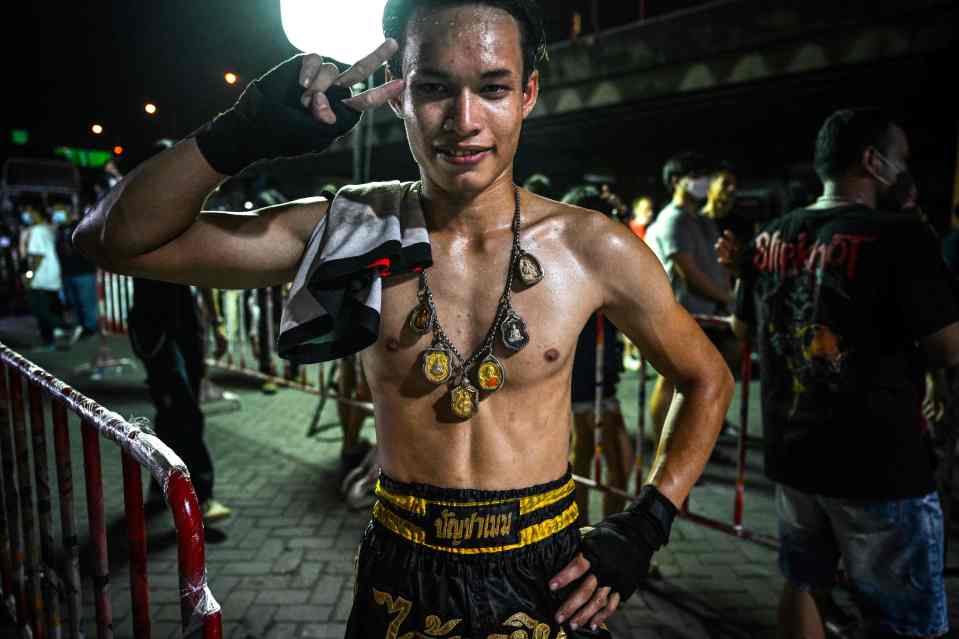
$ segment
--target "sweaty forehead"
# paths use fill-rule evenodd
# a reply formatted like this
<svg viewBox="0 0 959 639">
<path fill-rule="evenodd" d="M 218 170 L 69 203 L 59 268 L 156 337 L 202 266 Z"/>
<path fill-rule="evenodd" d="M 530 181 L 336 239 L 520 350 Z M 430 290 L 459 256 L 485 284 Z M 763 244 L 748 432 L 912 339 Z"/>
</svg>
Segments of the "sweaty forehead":
<svg viewBox="0 0 959 639">
<path fill-rule="evenodd" d="M 520 29 L 516 21 L 508 12 L 495 7 L 468 4 L 434 9 L 419 9 L 410 19 L 407 26 L 403 56 L 403 66 L 404 74 L 423 68 L 454 74 L 462 73 L 467 70 L 483 71 L 502 68 L 512 69 L 519 76 L 523 66 Z"/>
</svg>

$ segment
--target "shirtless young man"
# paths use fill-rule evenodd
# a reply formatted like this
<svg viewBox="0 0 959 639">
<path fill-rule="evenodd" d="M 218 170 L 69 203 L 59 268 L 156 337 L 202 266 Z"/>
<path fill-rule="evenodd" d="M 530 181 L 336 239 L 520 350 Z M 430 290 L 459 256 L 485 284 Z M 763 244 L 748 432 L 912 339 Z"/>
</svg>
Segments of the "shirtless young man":
<svg viewBox="0 0 959 639">
<path fill-rule="evenodd" d="M 498 336 L 493 351 L 509 378 L 500 390 L 460 404 L 472 417 L 453 418 L 449 386 L 428 383 L 420 355 L 431 343 L 428 335 L 410 335 L 410 312 L 419 302 L 420 279 L 410 274 L 384 281 L 377 341 L 361 354 L 374 399 L 382 475 L 373 519 L 359 552 L 355 601 L 347 631 L 348 637 L 415 635 L 505 638 L 521 631 L 538 638 L 609 636 L 603 623 L 645 576 L 651 555 L 667 541 L 671 520 L 705 465 L 730 401 L 733 382 L 719 354 L 675 299 L 658 260 L 625 226 L 579 209 L 515 190 L 512 168 L 524 118 L 534 109 L 540 85 L 535 65 L 543 44 L 535 7 L 529 0 L 389 1 L 385 10 L 386 42 L 345 74 L 313 54 L 286 62 L 250 86 L 232 110 L 126 178 L 84 222 L 74 240 L 107 270 L 203 286 L 258 288 L 292 281 L 314 230 L 328 212 L 329 202 L 316 199 L 291 203 L 245 215 L 200 213 L 205 196 L 229 174 L 256 160 L 320 151 L 357 121 L 356 113 L 389 104 L 405 125 L 411 150 L 420 168 L 422 188 L 409 191 L 415 205 L 422 206 L 432 254 L 428 277 L 437 319 L 448 339 L 466 359 L 482 344 L 496 318 L 507 273 L 520 271 L 511 251 L 517 193 L 520 213 L 519 246 L 540 262 L 544 276 L 537 284 L 513 291 L 511 306 L 527 322 L 529 342 L 519 353 L 506 349 Z M 588 317 L 599 309 L 614 322 L 677 387 L 662 450 L 640 499 L 625 512 L 610 516 L 585 536 L 573 524 L 577 515 L 569 473 L 570 377 L 576 340 Z M 345 89 L 394 56 L 393 81 L 339 103 Z"/>
</svg>

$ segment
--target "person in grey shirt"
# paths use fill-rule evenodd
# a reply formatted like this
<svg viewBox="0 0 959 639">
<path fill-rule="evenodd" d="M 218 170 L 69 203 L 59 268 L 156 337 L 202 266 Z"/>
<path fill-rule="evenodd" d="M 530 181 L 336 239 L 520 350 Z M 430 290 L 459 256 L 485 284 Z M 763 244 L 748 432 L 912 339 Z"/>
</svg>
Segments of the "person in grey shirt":
<svg viewBox="0 0 959 639">
<path fill-rule="evenodd" d="M 659 214 L 647 231 L 646 240 L 665 268 L 677 300 L 692 315 L 729 315 L 728 308 L 734 300 L 728 273 L 718 261 L 715 245 L 721 235 L 714 219 L 703 213 L 712 180 L 711 166 L 704 155 L 693 152 L 676 154 L 668 160 L 663 169 L 663 179 L 666 190 L 672 193 L 672 200 Z M 658 442 L 674 392 L 674 386 L 661 375 L 651 397 L 650 408 L 655 437 Z M 728 330 L 705 327 L 705 331 L 730 365 L 738 357 L 738 342 Z"/>
</svg>

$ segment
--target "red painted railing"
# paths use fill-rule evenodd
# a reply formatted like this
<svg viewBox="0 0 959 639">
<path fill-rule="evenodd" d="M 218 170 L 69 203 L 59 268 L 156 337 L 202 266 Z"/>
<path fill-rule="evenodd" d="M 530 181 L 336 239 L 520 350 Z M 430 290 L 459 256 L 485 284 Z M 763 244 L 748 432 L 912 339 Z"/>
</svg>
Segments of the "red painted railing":
<svg viewBox="0 0 959 639">
<path fill-rule="evenodd" d="M 122 458 L 124 503 L 129 544 L 130 584 L 134 637 L 151 638 L 148 592 L 146 531 L 140 467 L 146 468 L 163 488 L 176 527 L 182 625 L 184 632 L 201 627 L 203 639 L 219 639 L 222 635 L 220 609 L 206 582 L 203 518 L 186 467 L 176 454 L 152 434 L 122 419 L 0 343 L 0 455 L 2 459 L 3 507 L 0 511 L 0 574 L 3 599 L 23 636 L 79 639 L 93 632 L 83 632 L 78 538 L 75 519 L 68 411 L 80 417 L 88 520 L 91 545 L 92 586 L 95 603 L 96 637 L 105 639 L 113 636 L 100 438 L 117 443 Z M 43 399 L 50 400 L 59 500 L 63 562 L 59 566 L 54 541 Z M 32 438 L 32 452 L 27 448 L 25 382 L 27 389 Z M 65 615 L 60 608 L 61 597 L 65 602 Z"/>
</svg>

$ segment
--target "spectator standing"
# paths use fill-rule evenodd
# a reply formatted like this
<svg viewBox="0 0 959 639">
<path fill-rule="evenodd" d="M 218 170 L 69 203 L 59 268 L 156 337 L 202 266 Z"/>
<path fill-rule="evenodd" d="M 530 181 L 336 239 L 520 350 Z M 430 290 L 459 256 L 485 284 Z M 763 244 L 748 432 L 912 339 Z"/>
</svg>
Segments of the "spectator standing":
<svg viewBox="0 0 959 639">
<path fill-rule="evenodd" d="M 920 414 L 926 368 L 946 368 L 950 386 L 947 416 L 955 426 L 959 354 L 959 309 L 934 237 L 917 215 L 901 213 L 915 206 L 915 186 L 907 167 L 910 150 L 905 132 L 878 109 L 839 110 L 827 119 L 817 135 L 815 165 L 825 191 L 813 205 L 795 211 L 765 226 L 737 261 L 742 275 L 733 327 L 741 334 L 755 326 L 762 369 L 762 401 L 766 474 L 777 483 L 776 502 L 780 536 L 779 565 L 786 579 L 779 610 L 781 637 L 823 637 L 822 604 L 834 583 L 840 556 L 868 627 L 866 636 L 938 637 L 949 631 L 943 569 L 944 524 Z"/>
<path fill-rule="evenodd" d="M 214 470 L 212 458 L 204 440 L 205 419 L 200 407 L 201 383 L 205 373 L 204 350 L 204 326 L 193 290 L 187 285 L 133 277 L 133 303 L 128 316 L 129 334 L 132 348 L 145 367 L 150 395 L 156 408 L 154 428 L 158 436 L 182 458 L 190 473 L 205 522 L 210 523 L 230 517 L 233 510 L 214 499 Z M 219 326 L 222 322 L 209 290 L 201 290 L 211 325 Z M 150 502 L 156 502 L 164 497 L 158 485 L 152 484 Z M 154 152 L 170 146 L 168 141 L 161 140 L 154 146 Z M 218 352 L 226 344 L 218 343 Z"/>
<path fill-rule="evenodd" d="M 34 209 L 29 209 L 30 224 L 21 238 L 21 243 L 27 256 L 27 269 L 24 275 L 30 309 L 37 321 L 42 343 L 39 350 L 52 351 L 56 348 L 55 329 L 65 330 L 68 328 L 61 315 L 60 293 L 62 286 L 61 268 L 56 249 L 56 231 L 47 216 Z"/>
<path fill-rule="evenodd" d="M 62 204 L 62 210 L 70 210 L 69 219 L 57 226 L 57 254 L 60 262 L 64 296 L 67 304 L 75 309 L 78 324 L 80 328 L 79 339 L 85 339 L 98 334 L 97 266 L 93 262 L 78 252 L 73 245 L 72 236 L 81 219 L 78 213 Z"/>
<path fill-rule="evenodd" d="M 652 222 L 654 217 L 654 211 L 652 199 L 643 195 L 634 200 L 631 217 L 628 224 L 631 230 L 639 237 L 645 241 L 648 228 Z"/>
<path fill-rule="evenodd" d="M 719 237 L 719 231 L 715 221 L 703 212 L 713 179 L 711 168 L 705 156 L 694 152 L 684 152 L 669 158 L 663 169 L 663 183 L 672 194 L 672 200 L 659 214 L 648 230 L 645 239 L 665 268 L 677 299 L 690 314 L 727 315 L 733 300 L 729 274 L 718 262 L 715 245 Z M 659 441 L 675 388 L 661 375 L 651 396 L 650 406 L 654 436 Z M 721 353 L 728 364 L 737 358 L 738 350 L 735 338 L 725 329 L 707 328 L 703 330 Z M 713 448 L 712 460 L 725 463 L 732 462 L 720 450 Z"/>
</svg>

